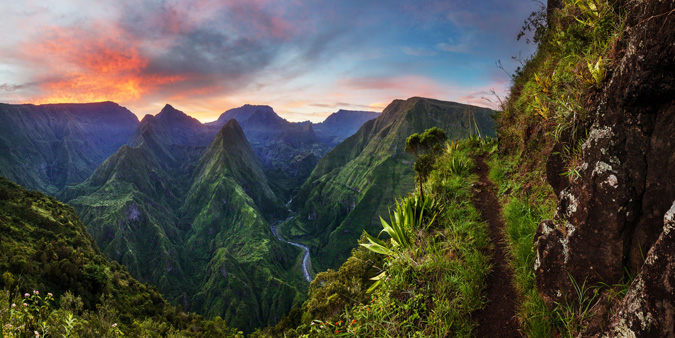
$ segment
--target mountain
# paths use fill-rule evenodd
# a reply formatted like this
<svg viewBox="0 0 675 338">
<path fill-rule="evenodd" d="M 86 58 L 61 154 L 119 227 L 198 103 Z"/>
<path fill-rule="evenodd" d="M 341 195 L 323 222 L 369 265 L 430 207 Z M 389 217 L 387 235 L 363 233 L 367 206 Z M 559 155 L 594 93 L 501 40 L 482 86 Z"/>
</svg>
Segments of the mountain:
<svg viewBox="0 0 675 338">
<path fill-rule="evenodd" d="M 245 105 L 238 108 L 231 109 L 222 114 L 218 120 L 207 124 L 209 126 L 222 127 L 228 120 L 237 120 L 251 146 L 261 161 L 266 175 L 271 178 L 272 187 L 277 195 L 287 197 L 294 193 L 309 175 L 318 161 L 333 146 L 321 142 L 317 136 L 310 122 L 292 123 L 278 116 L 270 106 Z"/>
<path fill-rule="evenodd" d="M 368 121 L 376 118 L 381 114 L 377 112 L 367 111 L 360 111 L 342 110 L 342 109 L 337 112 L 330 115 L 321 123 L 312 124 L 314 130 L 320 139 L 330 144 L 336 145 L 340 143 L 350 136 L 356 133 L 363 124 Z"/>
<path fill-rule="evenodd" d="M 221 315 L 230 325 L 247 330 L 274 323 L 295 304 L 299 303 L 304 297 L 305 287 L 300 274 L 291 271 L 299 257 L 297 250 L 276 240 L 262 212 L 285 211 L 270 188 L 259 163 L 236 120 L 229 120 L 212 142 L 198 163 L 192 182 L 181 211 L 182 223 L 191 225 L 186 235 L 184 259 L 196 286 L 193 291 L 193 309 L 208 316 Z"/>
<path fill-rule="evenodd" d="M 91 175 L 95 168 L 121 146 L 126 143 L 139 123 L 135 115 L 128 110 L 112 102 L 74 104 L 18 105 L 0 104 L 0 147 L 0 174 L 30 189 L 35 189 L 55 195 L 68 184 L 81 182 Z"/>
<path fill-rule="evenodd" d="M 234 326 L 247 330 L 272 323 L 304 297 L 305 286 L 300 274 L 292 271 L 300 254 L 299 250 L 276 241 L 270 229 L 268 219 L 285 216 L 286 210 L 270 187 L 259 160 L 249 144 L 236 120 L 228 121 L 205 148 L 200 138 L 211 131 L 167 105 L 158 116 L 144 118 L 133 146 L 124 146 L 99 166 L 89 179 L 79 185 L 68 188 L 59 196 L 76 209 L 105 254 L 127 266 L 133 275 L 144 281 L 153 283 L 168 297 L 188 309 L 213 317 L 220 316 Z"/>
<path fill-rule="evenodd" d="M 34 293 L 30 298 L 21 297 L 23 302 L 31 304 L 36 295 L 34 289 L 41 293 L 42 297 L 54 297 L 56 302 L 35 312 L 25 321 L 26 325 L 35 324 L 34 330 L 45 333 L 45 325 L 54 336 L 62 329 L 58 322 L 71 315 L 77 324 L 69 332 L 78 336 L 102 336 L 108 333 L 112 323 L 119 323 L 120 330 L 128 335 L 145 335 L 143 325 L 152 327 L 152 334 L 165 334 L 171 330 L 178 330 L 181 334 L 214 335 L 233 334 L 228 329 L 219 331 L 210 323 L 195 315 L 183 313 L 180 308 L 169 305 L 153 286 L 144 284 L 131 277 L 125 268 L 116 262 L 109 262 L 101 253 L 72 208 L 36 191 L 29 191 L 0 176 L 0 269 L 2 273 L 0 288 L 20 293 Z M 3 317 L 3 331 L 7 334 L 12 330 L 6 323 L 16 324 L 16 310 L 12 314 Z M 48 315 L 50 319 L 38 327 L 35 318 Z M 9 309 L 9 299 L 3 297 L 0 302 Z"/>
<path fill-rule="evenodd" d="M 130 139 L 129 144 L 134 147 L 146 147 L 160 164 L 176 169 L 186 164 L 193 163 L 202 153 L 217 132 L 219 128 L 206 126 L 197 120 L 167 104 L 156 116 L 147 115 L 141 120 L 140 124 Z M 184 172 L 190 168 L 183 168 Z"/>
<path fill-rule="evenodd" d="M 221 127 L 228 121 L 232 119 L 236 119 L 240 124 L 249 119 L 253 114 L 257 112 L 261 112 L 266 115 L 278 121 L 284 120 L 274 112 L 272 107 L 264 105 L 254 105 L 246 104 L 240 107 L 231 109 L 221 114 L 217 120 L 206 125 L 213 125 Z"/>
<path fill-rule="evenodd" d="M 334 148 L 320 160 L 310 176 L 300 189 L 292 204 L 299 213 L 291 227 L 281 229 L 286 237 L 305 241 L 312 249 L 312 264 L 320 271 L 339 266 L 348 256 L 364 229 L 375 234 L 380 226 L 378 215 L 387 215 L 387 209 L 396 197 L 405 195 L 412 190 L 414 182 L 413 157 L 404 151 L 406 138 L 413 133 L 418 133 L 435 126 L 443 129 L 450 140 L 467 137 L 476 125 L 483 135 L 495 135 L 494 129 L 495 123 L 491 117 L 492 110 L 456 103 L 415 97 L 407 100 L 394 100 L 378 118 L 366 122 L 356 133 Z"/>
</svg>

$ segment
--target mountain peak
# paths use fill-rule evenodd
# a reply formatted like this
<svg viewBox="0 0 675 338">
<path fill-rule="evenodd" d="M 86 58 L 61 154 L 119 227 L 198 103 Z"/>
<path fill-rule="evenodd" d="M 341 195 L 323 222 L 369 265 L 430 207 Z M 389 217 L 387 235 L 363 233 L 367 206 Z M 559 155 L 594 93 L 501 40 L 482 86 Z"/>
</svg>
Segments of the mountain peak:
<svg viewBox="0 0 675 338">
<path fill-rule="evenodd" d="M 258 115 L 257 118 L 264 117 L 264 119 L 268 119 L 278 121 L 285 120 L 277 115 L 274 111 L 272 107 L 265 105 L 257 105 L 245 104 L 243 106 L 231 109 L 221 114 L 217 121 L 212 122 L 211 124 L 221 126 L 225 124 L 228 120 L 235 119 L 242 123 L 250 118 L 254 115 Z"/>
<path fill-rule="evenodd" d="M 169 104 L 166 104 L 162 110 L 154 117 L 159 121 L 173 123 L 183 124 L 190 125 L 194 126 L 201 125 L 201 122 L 179 110 L 175 108 Z"/>
<path fill-rule="evenodd" d="M 164 116 L 187 115 L 183 113 L 183 112 L 176 109 L 172 106 L 170 104 L 166 104 L 161 111 L 157 115 L 157 117 Z"/>
</svg>

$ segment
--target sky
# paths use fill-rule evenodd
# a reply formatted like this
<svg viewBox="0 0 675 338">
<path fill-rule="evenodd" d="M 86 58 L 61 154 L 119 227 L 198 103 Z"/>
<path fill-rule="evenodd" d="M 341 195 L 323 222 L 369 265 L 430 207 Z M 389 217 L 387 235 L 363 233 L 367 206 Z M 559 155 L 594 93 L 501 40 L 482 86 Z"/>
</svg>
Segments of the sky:
<svg viewBox="0 0 675 338">
<path fill-rule="evenodd" d="M 204 122 L 215 120 L 224 111 L 247 103 L 271 105 L 280 116 L 292 121 L 319 121 L 339 109 L 380 111 L 393 100 L 419 96 L 496 108 L 497 101 L 491 90 L 503 97 L 508 90 L 509 76 L 520 62 L 533 52 L 535 47 L 515 39 L 523 22 L 538 5 L 532 0 L 198 0 L 191 1 L 149 0 L 62 0 L 58 1 L 0 0 L 0 29 L 5 32 L 0 40 L 0 103 L 52 103 L 115 101 L 138 115 L 157 114 L 167 103 Z M 496 66 L 500 59 L 505 69 Z"/>
</svg>

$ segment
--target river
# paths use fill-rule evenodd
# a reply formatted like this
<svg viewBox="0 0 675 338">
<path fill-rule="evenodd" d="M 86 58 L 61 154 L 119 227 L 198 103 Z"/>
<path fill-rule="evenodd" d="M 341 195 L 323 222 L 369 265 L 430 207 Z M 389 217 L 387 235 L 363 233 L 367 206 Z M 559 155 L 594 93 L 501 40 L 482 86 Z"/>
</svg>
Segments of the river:
<svg viewBox="0 0 675 338">
<path fill-rule="evenodd" d="M 310 252 L 308 247 L 300 243 L 294 242 L 287 240 L 279 235 L 276 228 L 278 224 L 292 220 L 296 216 L 292 216 L 286 219 L 278 221 L 271 225 L 271 230 L 277 239 L 282 242 L 287 243 L 300 248 L 304 250 L 302 262 L 302 270 L 303 276 L 307 282 L 311 282 L 312 278 L 309 272 L 310 256 Z M 288 206 L 292 202 L 292 198 L 286 205 L 289 211 L 292 212 Z"/>
</svg>

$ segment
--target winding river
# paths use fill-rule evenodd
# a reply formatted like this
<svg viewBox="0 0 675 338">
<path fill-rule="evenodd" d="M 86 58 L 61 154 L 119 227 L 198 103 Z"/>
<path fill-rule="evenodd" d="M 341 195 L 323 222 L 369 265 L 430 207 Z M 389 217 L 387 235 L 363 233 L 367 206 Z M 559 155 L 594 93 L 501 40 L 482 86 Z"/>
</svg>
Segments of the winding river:
<svg viewBox="0 0 675 338">
<path fill-rule="evenodd" d="M 277 239 L 282 242 L 287 243 L 300 248 L 304 250 L 302 262 L 302 270 L 303 276 L 308 282 L 312 282 L 312 278 L 309 272 L 310 254 L 309 248 L 307 246 L 300 243 L 290 241 L 285 239 L 278 234 L 276 227 L 278 224 L 292 220 L 296 216 L 292 216 L 286 219 L 278 221 L 271 225 L 271 230 Z M 292 202 L 292 198 L 286 205 L 287 209 L 292 212 L 288 206 Z"/>
</svg>

